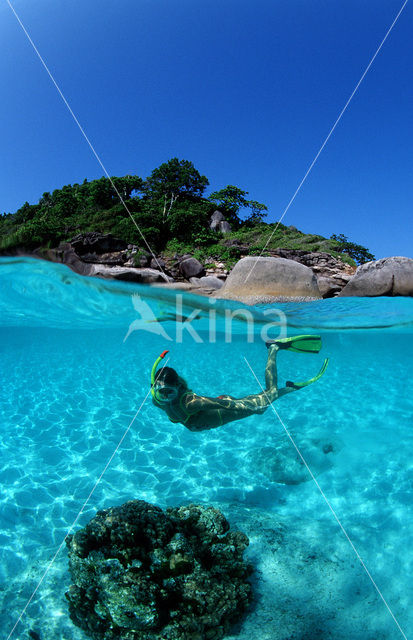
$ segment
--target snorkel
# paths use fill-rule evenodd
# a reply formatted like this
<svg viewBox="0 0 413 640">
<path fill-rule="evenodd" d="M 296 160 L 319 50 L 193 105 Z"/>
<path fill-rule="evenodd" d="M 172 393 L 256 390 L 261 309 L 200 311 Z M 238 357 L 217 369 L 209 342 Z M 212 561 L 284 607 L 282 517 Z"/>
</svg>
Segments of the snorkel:
<svg viewBox="0 0 413 640">
<path fill-rule="evenodd" d="M 155 361 L 152 368 L 151 373 L 151 391 L 153 396 L 154 396 L 154 392 L 153 388 L 155 381 L 155 376 L 157 368 L 162 359 L 164 358 L 169 351 L 170 350 L 164 350 L 158 357 Z"/>
<path fill-rule="evenodd" d="M 155 361 L 152 368 L 151 373 L 151 392 L 153 399 L 160 403 L 166 403 L 171 400 L 167 397 L 163 397 L 155 388 L 155 382 L 156 384 L 155 377 L 157 368 L 159 364 L 169 351 L 170 350 L 164 350 L 158 357 Z"/>
</svg>

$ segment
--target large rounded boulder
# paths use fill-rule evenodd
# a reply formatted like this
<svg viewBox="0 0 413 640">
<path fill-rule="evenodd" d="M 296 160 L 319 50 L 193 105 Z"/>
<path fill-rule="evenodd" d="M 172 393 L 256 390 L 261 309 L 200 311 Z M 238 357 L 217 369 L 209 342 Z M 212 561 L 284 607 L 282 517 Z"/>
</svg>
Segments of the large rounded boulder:
<svg viewBox="0 0 413 640">
<path fill-rule="evenodd" d="M 132 500 L 119 507 L 114 507 L 99 512 L 85 527 L 67 539 L 69 554 L 69 568 L 73 583 L 66 594 L 71 620 L 95 640 L 218 640 L 224 636 L 232 623 L 240 618 L 251 598 L 251 586 L 247 580 L 252 568 L 243 561 L 243 553 L 248 544 L 248 537 L 240 532 L 230 532 L 227 520 L 218 509 L 192 504 L 163 510 L 158 507 L 140 500 Z"/>
<path fill-rule="evenodd" d="M 358 267 L 356 273 L 338 295 L 343 296 L 413 296 L 413 259 L 405 257 L 397 256 L 385 258 L 375 261 L 369 262 Z"/>
<path fill-rule="evenodd" d="M 230 273 L 224 285 L 220 290 L 217 297 L 253 302 L 268 298 L 322 298 L 317 283 L 317 279 L 311 268 L 305 266 L 293 260 L 283 258 L 263 257 L 255 257 L 249 256 L 238 261 Z"/>
<path fill-rule="evenodd" d="M 203 265 L 195 258 L 190 256 L 183 259 L 179 264 L 179 269 L 181 274 L 184 278 L 188 279 L 192 277 L 200 277 L 204 275 L 205 271 Z"/>
<path fill-rule="evenodd" d="M 218 210 L 216 210 L 212 215 L 210 221 L 210 229 L 215 231 L 219 229 L 219 224 L 225 220 L 225 218 L 222 212 Z"/>
</svg>

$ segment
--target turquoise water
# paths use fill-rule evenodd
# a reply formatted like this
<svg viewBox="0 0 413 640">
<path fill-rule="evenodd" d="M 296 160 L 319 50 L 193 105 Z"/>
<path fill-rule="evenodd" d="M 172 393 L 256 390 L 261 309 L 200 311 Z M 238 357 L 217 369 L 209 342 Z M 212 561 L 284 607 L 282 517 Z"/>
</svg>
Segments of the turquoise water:
<svg viewBox="0 0 413 640">
<path fill-rule="evenodd" d="M 413 420 L 413 389 L 410 377 L 413 360 L 413 298 L 342 299 L 254 308 L 233 323 L 231 342 L 225 340 L 225 308 L 239 309 L 241 305 L 212 302 L 186 294 L 178 298 L 185 317 L 202 307 L 191 324 L 193 335 L 178 322 L 136 323 L 140 312 L 166 315 L 175 309 L 175 292 L 77 276 L 63 266 L 27 258 L 0 259 L 1 364 L 0 557 L 1 628 L 7 637 L 146 395 L 151 364 L 162 349 L 170 349 L 169 366 L 174 366 L 196 392 L 214 397 L 223 393 L 239 396 L 261 391 L 244 358 L 262 381 L 267 353 L 260 335 L 272 307 L 272 317 L 287 320 L 287 333 L 321 333 L 324 347 L 319 355 L 279 354 L 279 381 L 305 379 L 315 374 L 325 357 L 331 357 L 326 375 L 316 384 L 279 400 L 277 410 L 407 638 L 413 627 Z M 286 638 L 386 639 L 403 637 L 311 478 L 296 484 L 279 480 L 262 463 L 263 447 L 274 451 L 278 465 L 286 464 L 293 477 L 297 466 L 295 450 L 273 411 L 197 434 L 170 422 L 147 398 L 75 526 L 83 526 L 98 510 L 136 497 L 164 506 L 195 502 L 212 503 L 227 513 L 232 525 L 245 530 L 250 537 L 249 558 L 257 564 L 256 589 L 260 595 L 249 617 L 234 633 L 234 638 Z M 64 593 L 70 583 L 64 546 L 11 636 L 28 639 L 30 629 L 43 638 L 86 639 L 68 618 Z M 286 529 L 285 548 L 267 544 L 279 522 Z M 301 553 L 304 546 L 312 563 L 309 574 Z M 324 454 L 318 443 L 332 443 L 333 450 Z"/>
</svg>

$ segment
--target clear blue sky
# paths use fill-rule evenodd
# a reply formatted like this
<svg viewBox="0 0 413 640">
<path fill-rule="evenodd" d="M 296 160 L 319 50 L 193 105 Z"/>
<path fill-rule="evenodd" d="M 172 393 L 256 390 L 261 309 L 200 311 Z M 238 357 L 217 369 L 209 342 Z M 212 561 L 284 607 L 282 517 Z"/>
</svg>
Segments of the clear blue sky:
<svg viewBox="0 0 413 640">
<path fill-rule="evenodd" d="M 269 207 L 268 221 L 277 221 L 401 6 L 400 0 L 180 0 L 16 0 L 13 4 L 111 175 L 135 173 L 145 178 L 158 165 L 174 156 L 192 161 L 199 171 L 208 177 L 212 191 L 233 183 Z M 411 70 L 413 5 L 408 5 L 283 222 L 325 236 L 339 232 L 368 247 L 378 258 L 393 254 L 413 257 L 412 238 L 413 164 L 413 86 Z M 0 0 L 0 80 L 3 91 L 0 103 L 1 150 L 0 169 L 0 211 L 14 211 L 25 202 L 36 203 L 44 191 L 104 175 L 4 0 Z"/>
</svg>

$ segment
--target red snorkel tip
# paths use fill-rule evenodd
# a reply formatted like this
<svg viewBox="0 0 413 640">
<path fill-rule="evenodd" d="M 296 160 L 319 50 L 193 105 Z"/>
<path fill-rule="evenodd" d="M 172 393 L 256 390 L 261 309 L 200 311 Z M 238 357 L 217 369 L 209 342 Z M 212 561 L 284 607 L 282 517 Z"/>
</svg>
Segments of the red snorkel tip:
<svg viewBox="0 0 413 640">
<path fill-rule="evenodd" d="M 166 355 L 168 352 L 169 354 L 169 350 L 166 350 L 162 352 L 159 357 L 163 359 Z"/>
</svg>

